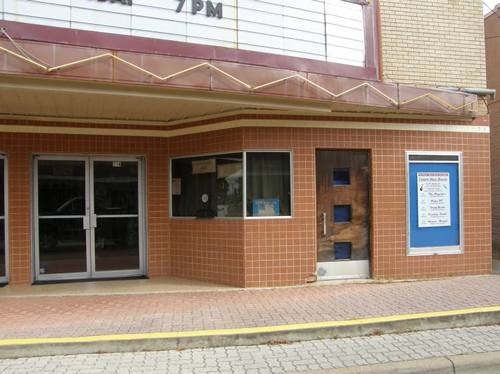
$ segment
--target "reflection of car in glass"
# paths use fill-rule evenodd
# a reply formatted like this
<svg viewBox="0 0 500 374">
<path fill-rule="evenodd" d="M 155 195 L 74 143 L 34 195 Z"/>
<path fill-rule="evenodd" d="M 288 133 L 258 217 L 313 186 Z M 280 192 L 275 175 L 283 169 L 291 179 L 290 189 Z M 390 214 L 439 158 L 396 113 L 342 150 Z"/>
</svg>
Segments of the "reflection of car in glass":
<svg viewBox="0 0 500 374">
<path fill-rule="evenodd" d="M 55 215 L 83 215 L 85 212 L 85 199 L 81 196 L 71 198 L 58 207 L 55 211 Z"/>
<path fill-rule="evenodd" d="M 51 250 L 64 243 L 65 246 L 80 246 L 85 243 L 85 237 L 82 231 L 82 219 L 75 218 L 75 219 L 44 218 L 39 220 L 39 246 L 42 251 Z M 43 214 L 50 216 L 77 216 L 85 214 L 85 200 L 83 196 L 76 196 L 67 200 L 52 212 Z"/>
<path fill-rule="evenodd" d="M 52 212 L 45 216 L 75 216 L 75 218 L 42 218 L 39 222 L 39 242 L 40 250 L 44 251 L 56 249 L 61 246 L 69 247 L 76 246 L 85 246 L 86 240 L 85 232 L 83 229 L 83 217 L 85 214 L 85 199 L 81 196 L 77 196 L 69 199 Z M 95 232 L 96 248 L 100 249 L 106 247 L 136 247 L 138 242 L 138 219 L 113 217 L 114 218 L 98 218 L 98 223 Z M 112 208 L 110 214 L 115 214 L 116 208 Z M 127 220 L 125 223 L 121 220 Z"/>
</svg>

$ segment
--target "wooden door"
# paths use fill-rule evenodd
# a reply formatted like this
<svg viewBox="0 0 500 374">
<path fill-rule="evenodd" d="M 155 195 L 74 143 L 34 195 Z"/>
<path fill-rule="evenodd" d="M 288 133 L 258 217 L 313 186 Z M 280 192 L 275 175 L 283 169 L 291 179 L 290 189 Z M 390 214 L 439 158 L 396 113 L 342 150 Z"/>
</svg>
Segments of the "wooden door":
<svg viewBox="0 0 500 374">
<path fill-rule="evenodd" d="M 316 154 L 317 202 L 317 230 L 318 246 L 317 250 L 318 274 L 319 278 L 356 278 L 369 276 L 369 239 L 370 235 L 369 182 L 370 163 L 368 151 L 346 150 L 319 150 Z"/>
</svg>

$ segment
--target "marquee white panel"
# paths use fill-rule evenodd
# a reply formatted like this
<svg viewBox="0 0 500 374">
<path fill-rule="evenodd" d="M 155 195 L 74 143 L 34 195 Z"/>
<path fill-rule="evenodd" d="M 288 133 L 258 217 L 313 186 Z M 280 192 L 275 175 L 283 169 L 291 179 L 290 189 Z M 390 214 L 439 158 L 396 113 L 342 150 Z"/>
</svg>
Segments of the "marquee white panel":
<svg viewBox="0 0 500 374">
<path fill-rule="evenodd" d="M 0 0 L 0 19 L 44 25 L 139 36 L 236 48 L 343 63 L 364 67 L 365 53 L 364 28 L 362 6 L 337 0 L 211 0 L 214 5 L 220 2 L 223 4 L 223 18 L 206 17 L 206 0 L 204 0 L 204 9 L 196 14 L 191 13 L 192 0 L 186 0 L 181 12 L 176 12 L 180 0 L 133 0 L 133 6 L 124 5 L 118 2 L 91 0 Z"/>
</svg>

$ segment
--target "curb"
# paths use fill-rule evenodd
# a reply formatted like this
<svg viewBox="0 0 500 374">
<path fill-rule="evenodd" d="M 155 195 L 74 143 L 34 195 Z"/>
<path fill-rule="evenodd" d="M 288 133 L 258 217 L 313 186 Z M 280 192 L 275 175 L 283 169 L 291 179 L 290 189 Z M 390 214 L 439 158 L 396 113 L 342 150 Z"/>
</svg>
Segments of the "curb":
<svg viewBox="0 0 500 374">
<path fill-rule="evenodd" d="M 425 313 L 411 314 L 340 321 L 317 322 L 298 324 L 230 329 L 176 332 L 165 332 L 74 337 L 50 338 L 0 339 L 0 358 L 13 358 L 58 355 L 168 350 L 180 349 L 267 344 L 279 344 L 300 341 L 330 338 L 338 338 L 408 332 L 425 330 L 500 324 L 500 306 Z"/>
<path fill-rule="evenodd" d="M 500 352 L 489 352 L 485 353 L 479 353 L 463 355 L 457 355 L 416 360 L 397 362 L 382 364 L 368 365 L 338 369 L 327 369 L 314 371 L 310 371 L 309 374 L 419 374 L 423 373 L 430 374 L 479 374 L 496 373 L 500 372 Z"/>
</svg>

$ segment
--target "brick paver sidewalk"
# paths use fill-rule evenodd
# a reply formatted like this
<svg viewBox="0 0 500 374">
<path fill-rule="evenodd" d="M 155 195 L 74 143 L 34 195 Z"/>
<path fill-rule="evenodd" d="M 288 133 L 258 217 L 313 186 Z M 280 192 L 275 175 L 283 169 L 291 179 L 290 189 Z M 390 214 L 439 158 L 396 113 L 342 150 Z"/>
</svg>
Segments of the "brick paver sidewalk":
<svg viewBox="0 0 500 374">
<path fill-rule="evenodd" d="M 152 332 L 162 332 L 266 326 L 310 322 L 345 320 L 362 318 L 491 306 L 500 306 L 500 276 L 465 277 L 428 281 L 389 283 L 345 284 L 328 286 L 208 292 L 131 295 L 0 298 L 0 338 L 55 337 Z"/>
</svg>

